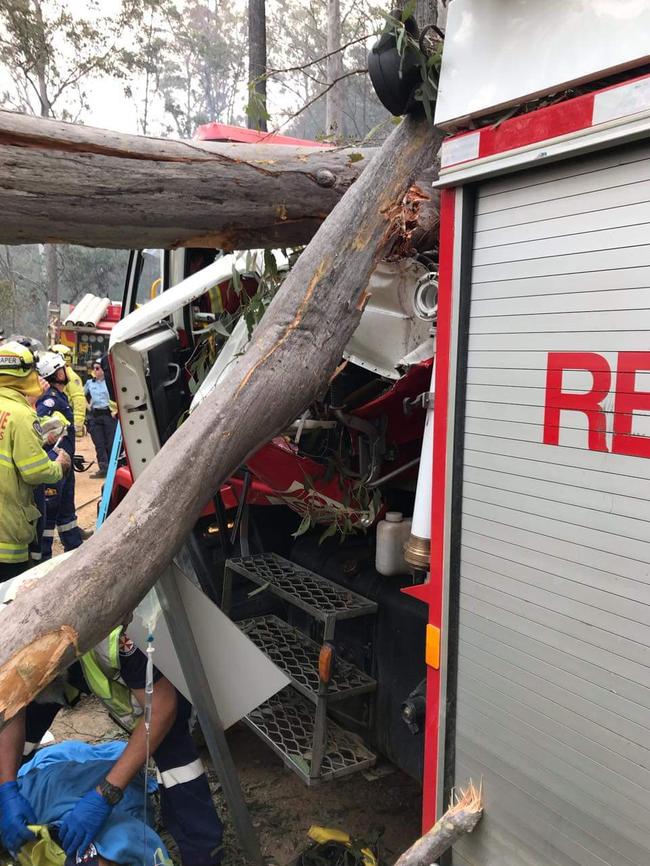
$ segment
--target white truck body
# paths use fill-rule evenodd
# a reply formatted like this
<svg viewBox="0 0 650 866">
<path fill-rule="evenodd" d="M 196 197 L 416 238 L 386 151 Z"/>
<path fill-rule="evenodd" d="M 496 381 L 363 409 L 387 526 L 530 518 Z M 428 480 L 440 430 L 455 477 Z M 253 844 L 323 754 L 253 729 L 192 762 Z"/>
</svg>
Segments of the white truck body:
<svg viewBox="0 0 650 866">
<path fill-rule="evenodd" d="M 431 629 L 442 635 L 440 665 L 429 666 L 430 726 L 425 784 L 425 825 L 443 811 L 451 788 L 481 782 L 486 812 L 477 830 L 454 846 L 455 866 L 648 866 L 650 853 L 650 505 L 650 79 L 646 77 L 574 98 L 449 140 L 443 153 L 441 221 L 440 294 L 437 347 L 432 577 L 429 595 Z M 464 0 L 453 0 L 449 19 L 465 6 Z M 428 785 L 436 791 L 435 808 L 426 802 Z"/>
<path fill-rule="evenodd" d="M 647 34 L 650 29 L 650 4 L 643 0 L 500 0 L 450 0 L 446 25 L 445 51 L 435 118 L 436 125 L 451 129 L 466 125 L 467 120 L 523 103 L 540 95 L 552 93 L 648 62 L 650 55 Z"/>
</svg>

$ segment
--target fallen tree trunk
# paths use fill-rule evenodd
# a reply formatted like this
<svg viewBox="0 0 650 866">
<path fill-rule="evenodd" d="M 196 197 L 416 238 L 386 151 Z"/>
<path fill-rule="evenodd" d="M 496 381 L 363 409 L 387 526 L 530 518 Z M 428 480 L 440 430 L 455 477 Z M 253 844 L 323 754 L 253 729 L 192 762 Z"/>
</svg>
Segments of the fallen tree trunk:
<svg viewBox="0 0 650 866">
<path fill-rule="evenodd" d="M 469 786 L 460 796 L 430 830 L 419 839 L 396 861 L 395 866 L 434 866 L 442 854 L 464 835 L 473 831 L 481 818 L 483 813 L 481 789 L 477 790 L 471 782 Z"/>
<path fill-rule="evenodd" d="M 330 212 L 368 163 L 375 150 L 298 147 L 263 143 L 243 144 L 159 139 L 124 134 L 0 110 L 0 243 L 72 243 L 100 247 L 127 248 L 168 248 L 180 246 L 205 246 L 228 250 L 256 247 L 293 246 L 307 243 Z"/>
<path fill-rule="evenodd" d="M 135 608 L 184 541 L 206 503 L 220 486 L 253 452 L 293 421 L 325 389 L 357 324 L 366 298 L 365 289 L 377 260 L 389 251 L 399 225 L 394 206 L 406 198 L 413 179 L 432 162 L 439 135 L 424 119 L 406 118 L 395 130 L 360 178 L 324 223 L 285 280 L 256 331 L 248 351 L 237 362 L 228 380 L 206 399 L 158 453 L 99 532 L 37 585 L 29 587 L 0 615 L 0 719 L 9 719 L 78 654 L 86 651 L 104 637 Z"/>
</svg>

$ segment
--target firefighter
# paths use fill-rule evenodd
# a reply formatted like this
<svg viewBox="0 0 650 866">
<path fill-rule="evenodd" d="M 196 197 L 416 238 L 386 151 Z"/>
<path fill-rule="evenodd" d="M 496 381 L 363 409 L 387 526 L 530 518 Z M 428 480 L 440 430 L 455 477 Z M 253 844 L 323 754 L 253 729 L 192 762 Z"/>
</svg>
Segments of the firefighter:
<svg viewBox="0 0 650 866">
<path fill-rule="evenodd" d="M 61 355 L 65 361 L 68 378 L 68 382 L 65 388 L 65 393 L 72 408 L 74 417 L 74 424 L 76 437 L 80 438 L 84 436 L 86 431 L 86 403 L 83 384 L 81 378 L 72 366 L 72 352 L 70 348 L 63 344 L 55 344 L 50 347 L 51 352 Z"/>
<path fill-rule="evenodd" d="M 29 567 L 29 544 L 33 540 L 40 513 L 34 502 L 34 489 L 43 484 L 57 484 L 71 466 L 70 457 L 63 451 L 56 454 L 53 461 L 43 452 L 39 420 L 29 401 L 40 397 L 41 389 L 34 355 L 30 349 L 15 341 L 7 341 L 0 346 L 0 582 L 20 573 Z"/>
<path fill-rule="evenodd" d="M 59 837 L 67 854 L 79 860 L 100 831 L 128 784 L 145 765 L 148 749 L 157 765 L 161 790 L 161 818 L 180 849 L 183 866 L 215 866 L 222 861 L 223 827 L 213 804 L 207 778 L 188 726 L 192 707 L 167 679 L 154 667 L 149 747 L 142 714 L 145 703 L 146 657 L 119 627 L 101 644 L 68 669 L 67 695 L 69 700 L 72 688 L 97 694 L 124 723 L 131 717 L 136 706 L 138 717 L 125 750 L 107 774 L 64 815 L 59 831 Z M 5 846 L 12 854 L 33 837 L 26 825 L 39 822 L 39 816 L 20 793 L 16 782 L 17 770 L 22 757 L 30 754 L 46 732 L 63 703 L 33 702 L 10 721 L 0 733 L 0 835 Z"/>
<path fill-rule="evenodd" d="M 73 412 L 65 392 L 68 381 L 67 369 L 64 359 L 58 354 L 48 352 L 41 355 L 37 365 L 38 372 L 49 385 L 48 389 L 36 402 L 36 411 L 43 424 L 46 420 L 60 423 L 61 436 L 59 438 L 61 446 L 72 462 L 74 455 L 74 425 Z M 43 533 L 41 549 L 42 559 L 46 560 L 51 557 L 54 536 L 56 529 L 65 550 L 71 550 L 80 546 L 82 542 L 75 507 L 75 478 L 73 471 L 66 474 L 64 478 L 55 485 L 45 485 L 45 526 Z"/>
</svg>

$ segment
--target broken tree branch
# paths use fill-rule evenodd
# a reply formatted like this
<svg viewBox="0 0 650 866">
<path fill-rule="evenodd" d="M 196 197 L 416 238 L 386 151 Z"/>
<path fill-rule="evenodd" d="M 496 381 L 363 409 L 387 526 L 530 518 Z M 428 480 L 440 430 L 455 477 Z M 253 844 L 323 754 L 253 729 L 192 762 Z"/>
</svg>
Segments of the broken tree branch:
<svg viewBox="0 0 650 866">
<path fill-rule="evenodd" d="M 297 111 L 287 116 L 275 130 L 276 133 L 292 120 L 296 118 L 328 93 L 337 83 L 354 75 L 367 74 L 367 68 L 359 68 L 344 73 L 337 77 L 331 82 L 324 87 L 325 88 L 309 100 Z"/>
<path fill-rule="evenodd" d="M 478 789 L 470 782 L 469 787 L 457 797 L 452 796 L 452 805 L 430 830 L 419 839 L 396 861 L 395 866 L 433 866 L 442 854 L 446 851 L 462 836 L 473 831 L 483 814 L 482 791 Z"/>
<path fill-rule="evenodd" d="M 36 586 L 27 587 L 0 616 L 0 721 L 10 718 L 78 655 L 92 647 L 130 614 L 177 552 L 213 493 L 253 452 L 296 419 L 324 391 L 359 320 L 369 279 L 379 259 L 388 253 L 394 241 L 390 212 L 405 196 L 415 177 L 432 164 L 441 136 L 424 118 L 408 118 L 401 122 L 349 192 L 344 196 L 290 271 L 255 332 L 247 353 L 238 359 L 229 378 L 213 391 L 162 448 L 100 530 Z"/>
</svg>

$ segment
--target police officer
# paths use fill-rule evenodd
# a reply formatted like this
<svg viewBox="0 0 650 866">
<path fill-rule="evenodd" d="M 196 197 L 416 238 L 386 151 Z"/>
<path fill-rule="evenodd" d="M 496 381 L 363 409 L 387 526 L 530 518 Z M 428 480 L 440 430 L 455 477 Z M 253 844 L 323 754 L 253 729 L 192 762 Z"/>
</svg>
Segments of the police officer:
<svg viewBox="0 0 650 866">
<path fill-rule="evenodd" d="M 117 424 L 110 407 L 111 400 L 110 395 L 101 361 L 96 359 L 93 363 L 93 378 L 86 381 L 84 389 L 85 394 L 90 404 L 90 415 L 88 423 L 88 428 L 95 447 L 99 470 L 90 477 L 101 478 L 106 476 L 108 465 Z"/>
<path fill-rule="evenodd" d="M 72 366 L 72 353 L 71 348 L 63 344 L 56 344 L 50 347 L 50 351 L 60 355 L 65 361 L 68 380 L 64 390 L 73 411 L 75 432 L 78 439 L 85 435 L 86 413 L 86 403 L 83 384 L 81 378 Z"/>
<path fill-rule="evenodd" d="M 222 861 L 223 826 L 216 812 L 203 766 L 189 729 L 190 705 L 161 673 L 154 668 L 149 750 L 158 768 L 161 787 L 161 815 L 163 823 L 178 845 L 184 866 L 215 866 Z M 96 693 L 124 719 L 131 711 L 132 695 L 140 708 L 140 714 L 124 751 L 104 778 L 97 780 L 97 785 L 85 794 L 64 817 L 59 832 L 59 837 L 68 855 L 81 857 L 99 832 L 128 784 L 143 767 L 147 757 L 147 736 L 141 712 L 145 704 L 146 657 L 119 627 L 102 644 L 69 669 L 68 691 L 72 684 L 82 691 Z M 41 739 L 60 708 L 60 703 L 33 703 L 10 721 L 0 733 L 0 837 L 12 854 L 33 837 L 26 825 L 38 822 L 39 817 L 18 790 L 16 778 L 21 756 L 30 752 Z"/>
<path fill-rule="evenodd" d="M 74 456 L 74 425 L 73 412 L 65 392 L 68 378 L 64 359 L 58 354 L 47 352 L 40 356 L 37 366 L 38 373 L 49 385 L 48 390 L 36 402 L 36 411 L 42 423 L 46 420 L 60 420 L 62 433 L 60 439 L 60 445 L 69 456 L 71 461 Z M 66 474 L 64 478 L 56 485 L 47 485 L 45 489 L 45 526 L 42 539 L 41 552 L 43 560 L 51 558 L 54 535 L 57 529 L 65 551 L 80 547 L 82 540 L 78 526 L 75 505 L 75 479 L 73 471 Z"/>
<path fill-rule="evenodd" d="M 57 484 L 70 467 L 70 457 L 63 451 L 53 455 L 55 459 L 51 460 L 43 450 L 38 418 L 30 403 L 40 396 L 42 389 L 40 384 L 34 355 L 30 349 L 15 341 L 7 341 L 0 346 L 0 581 L 4 581 L 29 568 L 29 544 L 33 540 L 40 513 L 34 502 L 34 491 L 40 484 Z"/>
</svg>

